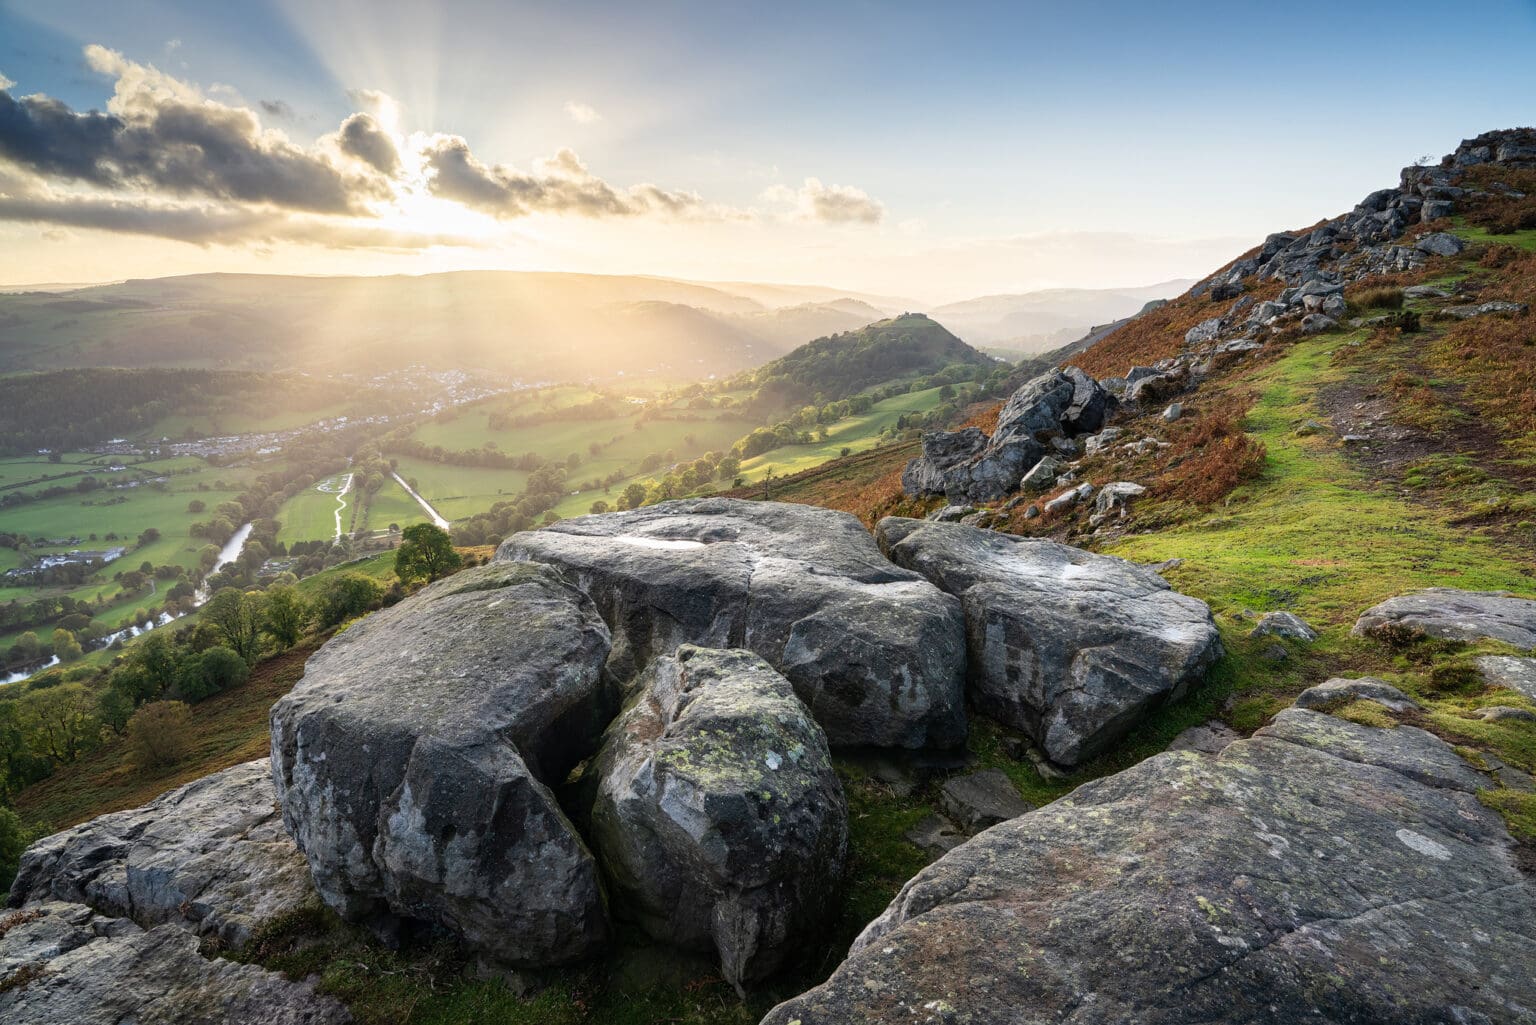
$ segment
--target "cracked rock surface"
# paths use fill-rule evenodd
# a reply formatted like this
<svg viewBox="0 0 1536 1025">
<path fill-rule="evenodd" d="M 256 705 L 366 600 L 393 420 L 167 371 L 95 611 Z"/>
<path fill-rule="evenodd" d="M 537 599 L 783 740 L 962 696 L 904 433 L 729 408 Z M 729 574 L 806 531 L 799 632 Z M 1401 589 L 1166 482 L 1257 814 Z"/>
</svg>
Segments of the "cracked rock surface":
<svg viewBox="0 0 1536 1025">
<path fill-rule="evenodd" d="M 1536 1012 L 1536 888 L 1516 864 L 1514 844 L 1500 818 L 1473 795 L 1489 782 L 1433 735 L 1408 728 L 1377 730 L 1302 709 L 1287 709 L 1270 726 L 1214 755 L 1169 752 L 1081 788 L 1051 805 L 993 828 L 949 853 L 909 882 L 885 912 L 868 927 L 828 982 L 770 1011 L 767 1025 L 900 1022 L 1031 1023 L 1137 1022 L 1146 1025 L 1283 1022 L 1505 1023 L 1530 1021 Z"/>
</svg>

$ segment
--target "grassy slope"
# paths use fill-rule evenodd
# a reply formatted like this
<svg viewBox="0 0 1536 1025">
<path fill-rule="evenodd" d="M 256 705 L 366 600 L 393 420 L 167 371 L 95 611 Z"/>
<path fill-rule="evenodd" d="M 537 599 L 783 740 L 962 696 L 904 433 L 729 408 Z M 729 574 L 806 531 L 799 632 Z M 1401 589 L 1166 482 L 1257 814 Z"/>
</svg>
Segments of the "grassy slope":
<svg viewBox="0 0 1536 1025">
<path fill-rule="evenodd" d="M 277 519 L 282 524 L 277 538 L 285 543 L 315 540 L 327 540 L 335 537 L 335 514 L 338 496 L 337 491 L 347 475 L 339 474 L 306 489 L 287 501 L 278 512 Z M 350 520 L 355 495 L 350 492 L 341 498 L 347 504 L 342 513 L 342 527 L 344 531 Z M 333 490 L 320 491 L 322 485 Z"/>
</svg>

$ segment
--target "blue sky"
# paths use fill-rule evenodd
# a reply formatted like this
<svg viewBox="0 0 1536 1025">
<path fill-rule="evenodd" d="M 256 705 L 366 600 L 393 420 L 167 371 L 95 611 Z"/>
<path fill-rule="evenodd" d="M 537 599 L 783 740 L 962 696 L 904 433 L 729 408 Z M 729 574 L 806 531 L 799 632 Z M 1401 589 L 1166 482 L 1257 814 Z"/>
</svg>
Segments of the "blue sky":
<svg viewBox="0 0 1536 1025">
<path fill-rule="evenodd" d="M 262 123 L 308 148 L 361 107 L 354 90 L 378 90 L 398 101 L 401 146 L 414 134 L 462 136 L 478 165 L 524 170 L 570 148 L 597 179 L 619 189 L 646 182 L 751 216 L 753 223 L 661 223 L 648 214 L 617 219 L 493 211 L 496 227 L 473 246 L 383 251 L 275 236 L 208 243 L 115 233 L 104 243 L 89 226 L 14 222 L 0 230 L 13 255 L 0 264 L 0 281 L 26 274 L 16 245 L 50 278 L 75 264 L 100 277 L 109 259 L 132 258 L 171 272 L 202 264 L 228 269 L 428 270 L 451 266 L 526 266 L 814 281 L 939 298 L 1057 284 L 1129 284 L 1200 273 L 1263 234 L 1341 212 L 1419 156 L 1447 152 L 1463 137 L 1536 119 L 1536 2 L 1211 4 L 1101 3 L 545 4 L 334 2 L 110 4 L 55 0 L 0 4 L 0 71 L 17 97 L 41 92 L 80 112 L 107 106 L 114 76 L 88 69 L 82 48 L 93 43 L 196 88 L 215 103 L 257 111 Z M 856 190 L 879 208 L 879 219 L 819 221 L 805 180 Z M 398 223 L 417 231 L 435 215 L 421 210 Z M 79 185 L 52 181 L 58 199 Z"/>
</svg>

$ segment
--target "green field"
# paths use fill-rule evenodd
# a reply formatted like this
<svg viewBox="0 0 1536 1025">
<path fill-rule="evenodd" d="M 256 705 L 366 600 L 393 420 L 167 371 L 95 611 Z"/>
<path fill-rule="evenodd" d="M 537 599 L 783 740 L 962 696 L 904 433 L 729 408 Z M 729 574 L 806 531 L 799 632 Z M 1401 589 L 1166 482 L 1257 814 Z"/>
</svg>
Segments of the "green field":
<svg viewBox="0 0 1536 1025">
<path fill-rule="evenodd" d="M 373 495 L 366 508 L 366 515 L 358 525 L 358 529 L 373 531 L 386 530 L 392 522 L 402 528 L 418 522 L 428 522 L 430 518 L 422 507 L 391 478 L 387 478 L 377 493 Z"/>
<path fill-rule="evenodd" d="M 939 394 L 940 389 L 936 387 L 885 399 L 875 404 L 868 414 L 846 418 L 828 427 L 827 441 L 804 446 L 785 446 L 745 461 L 739 475 L 749 482 L 761 480 L 771 466 L 776 476 L 799 472 L 819 465 L 841 455 L 845 447 L 852 453 L 865 451 L 881 444 L 880 432 L 896 423 L 904 413 L 928 413 L 942 404 Z"/>
<path fill-rule="evenodd" d="M 334 538 L 336 533 L 336 513 L 339 489 L 350 475 L 344 473 L 336 475 L 307 488 L 287 501 L 279 511 L 277 518 L 281 524 L 277 539 L 285 544 L 302 541 L 325 540 Z M 349 491 L 341 500 L 346 504 L 342 516 L 343 531 L 349 526 L 355 495 Z"/>
<path fill-rule="evenodd" d="M 414 486 L 446 519 L 455 520 L 488 510 L 497 501 L 515 497 L 521 493 L 528 479 L 528 473 L 513 470 L 457 466 L 434 463 L 409 457 L 391 457 L 397 460 L 397 472 L 406 480 L 415 482 Z"/>
</svg>

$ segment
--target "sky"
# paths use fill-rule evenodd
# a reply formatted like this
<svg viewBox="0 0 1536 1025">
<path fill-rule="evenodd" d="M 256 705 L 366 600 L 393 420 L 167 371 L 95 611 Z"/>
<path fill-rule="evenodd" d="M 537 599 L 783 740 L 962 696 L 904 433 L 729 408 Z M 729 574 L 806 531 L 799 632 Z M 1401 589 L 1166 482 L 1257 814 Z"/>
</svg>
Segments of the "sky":
<svg viewBox="0 0 1536 1025">
<path fill-rule="evenodd" d="M 1201 276 L 1271 232 L 1316 222 L 1395 182 L 1399 168 L 1486 130 L 1536 122 L 1536 0 L 1444 3 L 1032 3 L 608 3 L 406 2 L 395 0 L 134 1 L 0 0 L 0 284 L 87 282 L 210 271 L 310 274 L 375 274 L 506 268 L 819 284 L 934 303 L 1049 287 L 1114 287 Z"/>
</svg>

